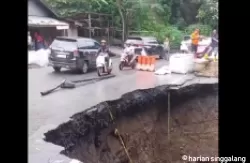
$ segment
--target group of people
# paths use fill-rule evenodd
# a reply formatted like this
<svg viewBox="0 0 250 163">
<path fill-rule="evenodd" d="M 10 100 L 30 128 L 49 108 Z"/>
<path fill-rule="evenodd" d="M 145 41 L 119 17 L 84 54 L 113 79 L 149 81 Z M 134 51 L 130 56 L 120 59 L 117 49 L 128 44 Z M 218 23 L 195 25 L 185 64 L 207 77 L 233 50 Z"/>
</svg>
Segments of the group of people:
<svg viewBox="0 0 250 163">
<path fill-rule="evenodd" d="M 47 47 L 46 41 L 45 41 L 43 36 L 38 32 L 35 32 L 34 35 L 33 40 L 29 31 L 28 33 L 28 49 L 33 49 L 37 51 L 37 50 L 44 49 Z"/>
<path fill-rule="evenodd" d="M 46 48 L 46 42 L 39 32 L 35 32 L 34 34 L 34 38 L 32 41 L 32 38 L 30 34 L 30 32 L 28 32 L 28 49 L 32 48 L 33 49 L 37 50 L 41 49 Z M 192 50 L 195 54 L 199 54 L 197 52 L 199 42 L 202 38 L 200 35 L 200 31 L 201 30 L 197 29 L 192 33 L 191 37 L 192 43 Z M 214 30 L 212 34 L 212 39 L 210 44 L 205 50 L 207 54 L 208 49 L 210 49 L 210 53 L 211 52 L 218 48 L 218 34 L 216 30 Z M 132 44 L 127 43 L 125 48 L 124 49 L 123 56 L 121 57 L 128 57 L 126 56 L 132 57 L 134 54 L 134 47 L 130 45 Z M 109 53 L 109 49 L 107 45 L 105 40 L 102 40 L 101 43 L 101 47 L 98 51 L 97 55 L 101 53 L 101 52 L 108 53 Z M 167 46 L 169 46 L 169 41 L 168 37 L 167 37 L 164 43 Z M 204 53 L 203 51 L 202 53 Z"/>
<path fill-rule="evenodd" d="M 191 35 L 191 39 L 192 43 L 191 45 L 192 51 L 198 56 L 202 56 L 200 55 L 204 56 L 206 54 L 211 55 L 214 51 L 218 50 L 218 34 L 216 30 L 213 30 L 211 37 L 211 43 L 207 46 L 203 52 L 197 52 L 199 43 L 202 38 L 201 34 L 200 36 L 200 31 L 199 29 L 195 29 L 195 30 Z"/>
</svg>

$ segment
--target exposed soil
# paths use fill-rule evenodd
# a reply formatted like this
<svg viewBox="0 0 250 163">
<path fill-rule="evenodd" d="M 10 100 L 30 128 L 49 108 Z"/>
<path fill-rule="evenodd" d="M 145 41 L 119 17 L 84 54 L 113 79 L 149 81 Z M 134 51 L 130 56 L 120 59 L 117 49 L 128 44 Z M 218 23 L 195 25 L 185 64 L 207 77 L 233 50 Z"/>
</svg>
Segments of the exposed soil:
<svg viewBox="0 0 250 163">
<path fill-rule="evenodd" d="M 218 156 L 218 109 L 217 84 L 211 84 L 209 85 L 198 85 L 188 86 L 179 90 L 171 90 L 171 104 L 170 133 L 168 138 L 168 96 L 168 86 L 163 86 L 147 90 L 139 90 L 126 94 L 119 100 L 105 102 L 91 108 L 87 111 L 72 116 L 72 120 L 59 126 L 54 130 L 45 133 L 45 140 L 66 148 L 62 153 L 69 157 L 80 160 L 85 163 L 128 163 L 129 161 L 118 138 L 114 133 L 114 129 L 117 128 L 121 134 L 133 163 L 164 163 L 183 162 L 182 155 L 199 156 Z M 115 124 L 112 123 L 109 113 L 109 108 L 115 118 Z"/>
</svg>

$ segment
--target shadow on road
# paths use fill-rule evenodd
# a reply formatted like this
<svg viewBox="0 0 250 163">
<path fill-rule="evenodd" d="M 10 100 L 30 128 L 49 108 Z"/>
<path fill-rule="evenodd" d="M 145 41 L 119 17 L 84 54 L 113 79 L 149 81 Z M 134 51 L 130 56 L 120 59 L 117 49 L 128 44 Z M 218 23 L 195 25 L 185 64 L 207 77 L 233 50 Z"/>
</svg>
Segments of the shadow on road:
<svg viewBox="0 0 250 163">
<path fill-rule="evenodd" d="M 106 74 L 108 75 L 104 75 L 100 77 L 85 79 L 80 80 L 68 81 L 65 80 L 63 83 L 63 85 L 59 85 L 59 88 L 58 86 L 54 88 L 52 88 L 51 87 L 52 91 L 48 90 L 44 91 L 45 92 L 51 91 L 50 92 L 45 94 L 44 92 L 43 95 L 41 91 L 42 96 L 48 95 L 53 92 L 56 92 L 60 90 L 67 90 L 76 88 L 81 86 L 85 86 L 89 84 L 93 84 L 102 80 L 106 80 L 114 77 L 117 75 L 111 74 Z"/>
<path fill-rule="evenodd" d="M 74 70 L 70 70 L 64 69 L 60 71 L 62 72 L 57 72 L 53 71 L 53 70 L 52 68 L 51 73 L 48 73 L 48 75 L 59 76 L 68 75 L 66 76 L 71 75 L 75 75 L 73 76 L 78 75 L 86 75 L 78 72 L 79 71 Z M 94 68 L 90 69 L 89 69 L 87 74 L 95 72 L 97 70 Z"/>
</svg>

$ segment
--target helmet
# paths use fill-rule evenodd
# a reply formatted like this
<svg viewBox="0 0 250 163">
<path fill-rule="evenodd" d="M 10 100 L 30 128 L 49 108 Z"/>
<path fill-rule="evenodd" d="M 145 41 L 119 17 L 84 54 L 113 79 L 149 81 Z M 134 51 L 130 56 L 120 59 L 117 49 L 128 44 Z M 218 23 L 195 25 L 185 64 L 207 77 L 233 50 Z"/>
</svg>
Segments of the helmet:
<svg viewBox="0 0 250 163">
<path fill-rule="evenodd" d="M 106 43 L 106 40 L 101 40 L 101 43 Z"/>
<path fill-rule="evenodd" d="M 106 45 L 106 40 L 101 40 L 101 46 L 105 47 Z"/>
</svg>

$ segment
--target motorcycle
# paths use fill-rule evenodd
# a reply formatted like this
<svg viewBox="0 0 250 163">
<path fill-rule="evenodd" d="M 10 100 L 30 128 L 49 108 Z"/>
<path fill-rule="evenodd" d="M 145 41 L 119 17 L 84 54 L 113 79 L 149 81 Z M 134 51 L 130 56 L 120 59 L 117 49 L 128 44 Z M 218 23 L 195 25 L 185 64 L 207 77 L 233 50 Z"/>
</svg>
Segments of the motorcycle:
<svg viewBox="0 0 250 163">
<path fill-rule="evenodd" d="M 123 70 L 124 67 L 131 67 L 133 70 L 136 66 L 136 60 L 137 56 L 135 54 L 134 56 L 128 55 L 124 57 L 123 54 L 120 61 L 119 68 L 121 70 Z"/>
<path fill-rule="evenodd" d="M 98 76 L 100 76 L 104 74 L 110 74 L 112 70 L 112 61 L 110 57 L 109 58 L 108 55 L 109 54 L 101 53 L 100 53 L 96 59 L 97 72 Z M 107 61 L 106 60 L 107 57 L 110 59 Z"/>
</svg>

